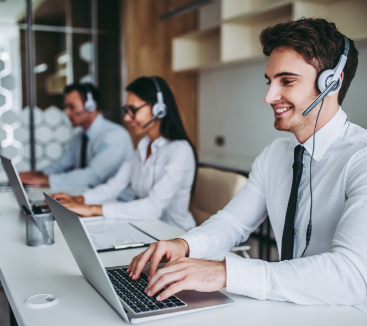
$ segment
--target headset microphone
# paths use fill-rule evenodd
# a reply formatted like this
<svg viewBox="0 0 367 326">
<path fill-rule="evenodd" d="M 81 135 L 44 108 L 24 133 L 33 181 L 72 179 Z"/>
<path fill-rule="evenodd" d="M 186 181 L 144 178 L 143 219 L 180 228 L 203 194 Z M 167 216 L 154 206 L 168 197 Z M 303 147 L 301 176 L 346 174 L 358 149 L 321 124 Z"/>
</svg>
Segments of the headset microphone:
<svg viewBox="0 0 367 326">
<path fill-rule="evenodd" d="M 342 83 L 340 75 L 344 68 L 346 63 L 349 50 L 350 46 L 349 44 L 349 40 L 346 36 L 342 34 L 344 41 L 344 49 L 343 53 L 340 58 L 338 63 L 334 69 L 329 69 L 322 72 L 317 79 L 316 84 L 317 87 L 321 93 L 315 100 L 307 109 L 303 111 L 302 115 L 305 116 L 319 104 L 326 96 L 330 96 L 336 94 L 340 90 Z"/>
<path fill-rule="evenodd" d="M 143 130 L 145 128 L 149 125 L 154 121 L 160 118 L 164 118 L 165 117 L 167 113 L 167 109 L 165 103 L 164 104 L 163 94 L 158 83 L 156 78 L 154 77 L 149 78 L 154 82 L 157 92 L 157 103 L 153 106 L 152 110 L 153 116 L 147 123 L 142 126 Z"/>
</svg>

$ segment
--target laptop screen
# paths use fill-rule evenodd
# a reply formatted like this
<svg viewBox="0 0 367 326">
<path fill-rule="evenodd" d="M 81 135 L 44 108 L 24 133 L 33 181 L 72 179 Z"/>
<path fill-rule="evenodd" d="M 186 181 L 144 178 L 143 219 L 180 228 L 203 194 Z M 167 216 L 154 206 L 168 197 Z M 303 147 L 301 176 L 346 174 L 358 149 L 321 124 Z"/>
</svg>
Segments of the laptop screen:
<svg viewBox="0 0 367 326">
<path fill-rule="evenodd" d="M 4 169 L 8 177 L 10 186 L 12 187 L 15 196 L 17 200 L 20 207 L 21 209 L 23 205 L 31 212 L 32 210 L 28 197 L 25 191 L 18 174 L 15 168 L 12 163 L 9 159 L 5 157 L 0 155 L 1 161 Z"/>
</svg>

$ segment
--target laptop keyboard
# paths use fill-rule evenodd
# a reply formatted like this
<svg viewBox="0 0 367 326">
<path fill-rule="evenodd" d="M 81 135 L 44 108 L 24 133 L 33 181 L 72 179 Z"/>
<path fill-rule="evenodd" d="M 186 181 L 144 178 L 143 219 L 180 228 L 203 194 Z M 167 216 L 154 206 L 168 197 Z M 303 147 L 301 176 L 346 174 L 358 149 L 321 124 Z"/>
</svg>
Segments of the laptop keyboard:
<svg viewBox="0 0 367 326">
<path fill-rule="evenodd" d="M 172 309 L 186 306 L 188 305 L 175 296 L 172 296 L 163 301 L 157 301 L 156 297 L 165 290 L 163 289 L 158 292 L 153 296 L 149 297 L 144 291 L 148 283 L 146 275 L 142 273 L 138 280 L 135 281 L 130 278 L 126 272 L 127 268 L 119 269 L 107 270 L 108 275 L 118 296 L 122 299 L 127 306 L 136 313 L 145 313 L 162 310 Z"/>
</svg>

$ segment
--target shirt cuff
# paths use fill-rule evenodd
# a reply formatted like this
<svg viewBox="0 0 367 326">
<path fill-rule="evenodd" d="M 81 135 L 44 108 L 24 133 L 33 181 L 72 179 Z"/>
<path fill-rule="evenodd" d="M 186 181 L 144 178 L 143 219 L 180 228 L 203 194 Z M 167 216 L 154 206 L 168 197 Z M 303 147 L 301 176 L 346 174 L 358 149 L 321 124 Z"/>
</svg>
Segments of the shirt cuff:
<svg viewBox="0 0 367 326">
<path fill-rule="evenodd" d="M 233 293 L 248 296 L 257 299 L 262 300 L 266 300 L 266 273 L 265 262 L 261 260 L 255 259 L 247 259 L 239 257 L 232 257 L 226 256 L 226 263 L 227 283 L 226 287 L 227 291 Z"/>
<path fill-rule="evenodd" d="M 203 244 L 201 240 L 200 242 L 200 237 L 199 237 L 194 234 L 191 234 L 190 232 L 183 235 L 178 238 L 184 239 L 188 244 L 189 248 L 189 257 L 192 258 L 202 258 L 204 255 Z"/>
</svg>

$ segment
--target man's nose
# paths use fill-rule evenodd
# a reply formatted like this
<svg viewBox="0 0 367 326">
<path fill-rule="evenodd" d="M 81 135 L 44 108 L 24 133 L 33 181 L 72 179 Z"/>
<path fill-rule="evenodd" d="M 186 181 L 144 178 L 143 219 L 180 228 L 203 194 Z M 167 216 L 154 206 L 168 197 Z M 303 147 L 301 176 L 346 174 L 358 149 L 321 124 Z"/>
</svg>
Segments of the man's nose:
<svg viewBox="0 0 367 326">
<path fill-rule="evenodd" d="M 281 99 L 281 96 L 280 87 L 275 83 L 271 84 L 270 84 L 269 88 L 265 97 L 264 100 L 266 103 L 270 104 Z"/>
</svg>

